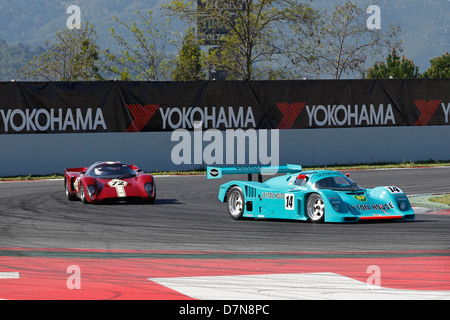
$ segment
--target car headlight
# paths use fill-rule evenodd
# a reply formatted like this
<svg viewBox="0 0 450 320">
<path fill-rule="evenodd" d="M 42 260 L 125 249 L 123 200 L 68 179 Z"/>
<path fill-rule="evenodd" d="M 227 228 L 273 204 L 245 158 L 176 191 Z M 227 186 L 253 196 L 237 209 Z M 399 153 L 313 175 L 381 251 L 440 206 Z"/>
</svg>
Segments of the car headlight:
<svg viewBox="0 0 450 320">
<path fill-rule="evenodd" d="M 336 212 L 340 212 L 342 211 L 341 207 L 342 209 L 342 201 L 340 199 L 334 198 L 329 198 L 330 202 L 333 207 L 333 208 Z"/>
<path fill-rule="evenodd" d="M 400 210 L 404 211 L 406 210 L 408 206 L 406 202 L 407 201 L 399 201 L 398 205 L 400 209 Z"/>
<path fill-rule="evenodd" d="M 153 184 L 149 182 L 147 182 L 146 184 L 145 182 L 144 188 L 148 195 L 151 196 L 152 196 L 153 190 Z"/>
<path fill-rule="evenodd" d="M 96 192 L 96 187 L 92 185 L 88 185 L 87 187 L 87 191 L 89 195 L 89 196 L 91 199 L 95 196 Z"/>
<path fill-rule="evenodd" d="M 405 211 L 409 209 L 409 203 L 407 199 L 408 198 L 400 197 L 398 198 L 397 199 L 397 203 L 398 207 L 401 211 Z"/>
</svg>

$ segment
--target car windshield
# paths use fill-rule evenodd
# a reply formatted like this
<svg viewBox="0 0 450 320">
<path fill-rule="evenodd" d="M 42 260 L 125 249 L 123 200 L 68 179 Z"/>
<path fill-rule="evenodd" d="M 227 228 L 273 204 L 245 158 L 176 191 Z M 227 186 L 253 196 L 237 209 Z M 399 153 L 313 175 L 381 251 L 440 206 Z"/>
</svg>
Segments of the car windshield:
<svg viewBox="0 0 450 320">
<path fill-rule="evenodd" d="M 347 177 L 343 176 L 333 176 L 331 177 L 327 177 L 320 180 L 315 183 L 315 187 L 319 189 L 328 189 L 340 191 L 356 191 L 363 190 L 356 183 Z"/>
<path fill-rule="evenodd" d="M 101 164 L 93 168 L 87 175 L 97 178 L 110 179 L 120 178 L 122 179 L 126 178 L 135 177 L 135 172 L 125 164 L 116 163 L 118 164 Z"/>
</svg>

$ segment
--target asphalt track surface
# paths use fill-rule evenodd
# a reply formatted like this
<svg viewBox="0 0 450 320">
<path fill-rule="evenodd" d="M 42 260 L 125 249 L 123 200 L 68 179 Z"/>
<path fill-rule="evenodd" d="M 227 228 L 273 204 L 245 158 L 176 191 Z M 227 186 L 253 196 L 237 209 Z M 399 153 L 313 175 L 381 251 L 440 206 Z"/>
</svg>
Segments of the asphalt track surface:
<svg viewBox="0 0 450 320">
<path fill-rule="evenodd" d="M 0 183 L 0 247 L 138 250 L 187 251 L 282 252 L 316 251 L 321 252 L 351 252 L 421 250 L 450 250 L 450 217 L 433 215 L 418 215 L 413 223 L 395 222 L 383 222 L 348 224 L 316 224 L 277 220 L 253 220 L 235 221 L 229 217 L 225 204 L 219 202 L 217 198 L 219 185 L 228 180 L 247 178 L 243 176 L 230 176 L 225 179 L 208 180 L 203 176 L 180 176 L 172 177 L 156 176 L 157 199 L 153 205 L 128 204 L 106 205 L 85 205 L 80 202 L 70 202 L 65 198 L 62 181 L 47 181 Z M 351 171 L 351 178 L 364 187 L 372 187 L 382 185 L 395 185 L 400 187 L 409 195 L 428 193 L 450 192 L 450 168 L 435 168 L 431 169 Z"/>
<path fill-rule="evenodd" d="M 72 259 L 64 264 L 82 264 L 81 259 L 103 262 L 107 259 L 144 259 L 173 259 L 164 267 L 170 271 L 145 275 L 165 287 L 175 286 L 169 293 L 127 293 L 117 291 L 113 294 L 86 292 L 77 298 L 110 299 L 160 299 L 209 298 L 195 293 L 186 294 L 175 284 L 165 284 L 156 280 L 174 276 L 229 275 L 247 275 L 257 272 L 244 263 L 250 259 L 264 261 L 257 269 L 267 267 L 265 273 L 310 272 L 303 269 L 278 270 L 273 264 L 288 259 L 322 259 L 319 268 L 324 276 L 337 272 L 344 273 L 349 264 L 355 265 L 352 259 L 406 259 L 403 264 L 410 264 L 412 259 L 420 259 L 419 264 L 432 263 L 442 278 L 427 275 L 438 287 L 415 283 L 404 286 L 391 285 L 398 289 L 450 290 L 449 262 L 450 250 L 450 216 L 447 211 L 440 214 L 437 210 L 417 213 L 415 222 L 386 221 L 349 224 L 322 224 L 277 220 L 250 220 L 234 221 L 228 214 L 225 205 L 217 200 L 219 185 L 229 180 L 246 178 L 243 176 L 231 176 L 215 180 L 207 180 L 205 176 L 156 176 L 157 198 L 154 204 L 85 205 L 78 201 L 70 202 L 65 197 L 62 180 L 44 181 L 0 182 L 0 276 L 13 286 L 14 278 L 19 278 L 19 273 L 33 268 L 27 258 L 42 258 L 33 264 L 34 268 L 53 269 L 57 259 Z M 362 186 L 369 188 L 382 185 L 394 185 L 400 187 L 409 195 L 450 192 L 450 168 L 419 168 L 360 171 L 349 171 L 352 179 Z M 12 299 L 37 298 L 64 299 L 70 297 L 53 288 L 50 292 L 28 296 L 14 286 L 3 292 L 0 285 L 0 298 Z M 375 262 L 365 261 L 361 267 L 360 282 L 367 278 L 367 266 Z M 207 262 L 201 271 L 192 271 L 189 260 L 199 267 L 199 259 Z M 219 263 L 234 265 L 214 274 L 209 268 L 216 269 Z M 182 265 L 191 271 L 179 271 L 177 264 Z M 212 294 L 208 296 L 219 299 L 228 297 Z M 242 295 L 245 300 L 260 296 Z M 297 291 L 297 296 L 283 296 L 289 298 L 302 297 Z M 329 258 L 345 259 L 327 262 Z M 338 270 L 332 270 L 328 267 L 334 264 Z M 245 271 L 229 271 L 238 267 Z M 84 270 L 96 267 L 92 266 L 84 266 Z M 447 290 L 444 297 L 450 298 Z M 391 277 L 399 277 L 398 272 Z M 354 279 L 359 277 L 348 274 Z M 408 281 L 415 281 L 411 276 Z M 446 272 L 442 277 L 442 269 Z"/>
</svg>

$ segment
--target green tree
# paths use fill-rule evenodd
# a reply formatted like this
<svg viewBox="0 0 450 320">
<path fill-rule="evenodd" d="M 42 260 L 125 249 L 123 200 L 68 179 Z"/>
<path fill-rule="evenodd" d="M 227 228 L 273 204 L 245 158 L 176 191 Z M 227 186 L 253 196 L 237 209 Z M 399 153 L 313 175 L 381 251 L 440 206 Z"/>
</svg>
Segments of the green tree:
<svg viewBox="0 0 450 320">
<path fill-rule="evenodd" d="M 17 72 L 19 78 L 36 80 L 59 81 L 82 81 L 99 80 L 103 78 L 100 73 L 99 52 L 99 48 L 96 43 L 97 39 L 97 35 L 94 26 L 87 21 L 80 29 L 74 29 L 70 30 L 66 28 L 61 31 L 57 30 L 55 42 L 46 42 L 46 51 L 40 55 L 34 57 L 30 62 Z"/>
<path fill-rule="evenodd" d="M 367 17 L 366 8 L 359 8 L 352 1 L 347 1 L 345 4 L 336 6 L 332 12 L 325 11 L 318 22 L 318 26 L 319 30 L 314 38 L 316 42 L 316 47 L 311 65 L 316 75 L 320 76 L 328 74 L 334 79 L 340 79 L 346 75 L 362 74 L 364 70 L 367 61 L 383 53 L 385 49 L 400 46 L 397 37 L 400 31 L 399 26 L 388 26 L 386 32 L 383 32 L 385 28 L 378 30 L 371 30 L 367 28 L 366 21 Z"/>
<path fill-rule="evenodd" d="M 177 57 L 174 62 L 176 66 L 172 74 L 172 80 L 177 81 L 188 81 L 205 80 L 205 74 L 203 71 L 203 55 L 201 51 L 200 44 L 195 34 L 195 30 L 190 29 L 184 38 L 181 49 Z"/>
<path fill-rule="evenodd" d="M 291 25 L 295 23 L 304 25 L 304 29 L 314 21 L 314 12 L 309 5 L 303 4 L 296 0 L 214 0 L 204 1 L 201 10 L 198 10 L 191 0 L 173 0 L 165 8 L 170 15 L 177 15 L 190 24 L 200 21 L 207 16 L 209 21 L 213 21 L 216 27 L 229 32 L 218 39 L 207 60 L 207 65 L 226 71 L 230 79 L 239 80 L 252 80 L 270 77 L 277 78 L 285 69 L 284 63 L 289 61 L 282 59 L 285 52 L 284 32 Z"/>
<path fill-rule="evenodd" d="M 368 70 L 367 79 L 387 79 L 391 78 L 396 79 L 416 79 L 420 77 L 418 70 L 413 61 L 406 58 L 404 56 L 400 57 L 395 48 L 391 52 L 387 57 L 386 62 L 380 62 L 375 63 L 373 67 Z"/>
<path fill-rule="evenodd" d="M 105 64 L 105 69 L 114 74 L 119 75 L 121 80 L 127 81 L 131 80 L 144 81 L 160 81 L 170 79 L 171 63 L 168 51 L 168 47 L 172 42 L 169 36 L 169 21 L 167 20 L 160 26 L 153 22 L 152 11 L 148 11 L 146 16 L 139 11 L 135 11 L 140 21 L 140 26 L 135 21 L 131 25 L 119 20 L 118 18 L 114 18 L 129 36 L 124 36 L 118 33 L 115 28 L 111 28 L 111 35 L 120 48 L 120 54 L 114 53 L 109 49 L 104 51 L 109 63 Z"/>
<path fill-rule="evenodd" d="M 424 73 L 422 76 L 423 78 L 432 79 L 449 79 L 450 77 L 450 56 L 448 52 L 442 56 L 434 58 L 430 60 L 431 64 L 430 68 L 426 71 Z"/>
</svg>

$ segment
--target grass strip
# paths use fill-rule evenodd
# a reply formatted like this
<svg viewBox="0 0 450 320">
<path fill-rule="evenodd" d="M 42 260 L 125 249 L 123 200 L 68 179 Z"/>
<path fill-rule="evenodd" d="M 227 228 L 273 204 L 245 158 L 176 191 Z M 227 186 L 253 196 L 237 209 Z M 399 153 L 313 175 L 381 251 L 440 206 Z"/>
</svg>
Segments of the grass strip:
<svg viewBox="0 0 450 320">
<path fill-rule="evenodd" d="M 430 201 L 442 204 L 450 205 L 450 194 L 445 194 L 445 195 L 433 197 L 429 198 L 429 202 Z"/>
</svg>

